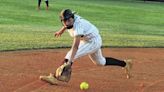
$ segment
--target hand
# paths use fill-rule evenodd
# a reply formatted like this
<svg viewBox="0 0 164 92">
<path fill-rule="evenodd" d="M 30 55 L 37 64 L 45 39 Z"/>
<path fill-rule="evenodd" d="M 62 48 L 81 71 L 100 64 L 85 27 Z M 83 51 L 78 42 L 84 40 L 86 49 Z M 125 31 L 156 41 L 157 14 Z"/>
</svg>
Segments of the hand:
<svg viewBox="0 0 164 92">
<path fill-rule="evenodd" d="M 66 29 L 66 27 L 64 25 L 61 29 L 54 34 L 56 36 L 54 37 L 59 37 L 63 34 Z"/>
<path fill-rule="evenodd" d="M 56 32 L 55 32 L 54 36 L 55 34 L 55 37 L 60 37 L 62 34 L 62 32 L 60 31 Z"/>
<path fill-rule="evenodd" d="M 71 76 L 72 68 L 71 67 L 71 63 L 67 62 L 68 63 L 65 63 L 57 68 L 55 76 L 56 78 L 57 79 L 64 82 L 68 82 L 70 80 Z"/>
</svg>

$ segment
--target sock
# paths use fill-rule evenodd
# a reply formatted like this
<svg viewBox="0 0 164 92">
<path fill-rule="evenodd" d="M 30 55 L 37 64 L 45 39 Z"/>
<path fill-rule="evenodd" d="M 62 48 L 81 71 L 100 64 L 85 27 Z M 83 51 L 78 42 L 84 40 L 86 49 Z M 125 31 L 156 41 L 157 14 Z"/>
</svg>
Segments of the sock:
<svg viewBox="0 0 164 92">
<path fill-rule="evenodd" d="M 124 67 L 126 66 L 126 63 L 124 61 L 113 58 L 109 57 L 105 57 L 106 61 L 106 64 L 104 65 L 114 65 Z"/>
<path fill-rule="evenodd" d="M 47 7 L 49 7 L 48 1 L 45 1 Z"/>
<path fill-rule="evenodd" d="M 42 0 L 38 0 L 38 7 L 40 7 L 41 1 Z"/>
</svg>

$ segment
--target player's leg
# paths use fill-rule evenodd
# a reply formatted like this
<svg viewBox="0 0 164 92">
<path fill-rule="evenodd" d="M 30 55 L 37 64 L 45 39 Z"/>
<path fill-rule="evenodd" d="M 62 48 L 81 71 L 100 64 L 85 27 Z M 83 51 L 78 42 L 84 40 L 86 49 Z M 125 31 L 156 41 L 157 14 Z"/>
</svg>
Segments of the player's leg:
<svg viewBox="0 0 164 92">
<path fill-rule="evenodd" d="M 98 50 L 95 52 L 89 55 L 90 58 L 93 62 L 95 64 L 107 66 L 108 65 L 114 65 L 124 67 L 126 66 L 126 62 L 125 62 L 121 60 L 109 57 L 103 57 L 101 50 L 100 48 L 99 50 Z"/>
<path fill-rule="evenodd" d="M 102 49 L 97 50 L 96 52 L 89 55 L 90 59 L 92 60 L 94 64 L 107 66 L 110 65 L 120 66 L 124 68 L 126 72 L 127 76 L 127 78 L 130 78 L 130 70 L 132 66 L 132 64 L 130 60 L 121 60 L 109 57 L 103 57 L 101 50 Z"/>
<path fill-rule="evenodd" d="M 45 0 L 46 6 L 46 10 L 48 10 L 49 6 L 49 1 L 47 0 Z"/>
<path fill-rule="evenodd" d="M 117 59 L 110 57 L 105 57 L 106 61 L 106 65 L 114 65 L 124 67 L 126 66 L 126 62 L 122 60 Z"/>
<path fill-rule="evenodd" d="M 98 44 L 94 42 L 85 42 L 81 41 L 78 49 L 74 58 L 74 60 L 80 57 L 93 53 L 99 49 L 100 48 L 100 44 Z M 71 56 L 72 49 L 66 54 L 65 59 L 68 59 L 69 60 Z"/>
<path fill-rule="evenodd" d="M 40 8 L 41 0 L 38 0 L 38 10 L 40 10 Z"/>
<path fill-rule="evenodd" d="M 132 67 L 132 63 L 131 60 L 121 60 L 110 57 L 106 57 L 106 65 L 113 65 L 120 66 L 124 68 L 127 75 L 127 78 L 130 78 L 130 71 Z"/>
<path fill-rule="evenodd" d="M 93 53 L 89 54 L 89 56 L 93 63 L 97 65 L 101 65 L 105 66 L 106 65 L 106 61 L 105 57 L 103 57 L 101 50 L 102 49 L 99 49 Z"/>
</svg>

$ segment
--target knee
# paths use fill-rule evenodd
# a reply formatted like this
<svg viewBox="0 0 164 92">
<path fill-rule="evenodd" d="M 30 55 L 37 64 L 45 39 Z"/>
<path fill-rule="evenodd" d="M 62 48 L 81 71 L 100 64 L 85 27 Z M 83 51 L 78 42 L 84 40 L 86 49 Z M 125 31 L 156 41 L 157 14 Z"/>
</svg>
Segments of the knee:
<svg viewBox="0 0 164 92">
<path fill-rule="evenodd" d="M 106 62 L 105 58 L 91 58 L 92 62 L 96 65 L 101 66 L 105 66 Z"/>
<path fill-rule="evenodd" d="M 99 62 L 95 62 L 94 64 L 98 66 L 105 66 L 105 62 L 101 62 L 103 61 Z"/>
</svg>

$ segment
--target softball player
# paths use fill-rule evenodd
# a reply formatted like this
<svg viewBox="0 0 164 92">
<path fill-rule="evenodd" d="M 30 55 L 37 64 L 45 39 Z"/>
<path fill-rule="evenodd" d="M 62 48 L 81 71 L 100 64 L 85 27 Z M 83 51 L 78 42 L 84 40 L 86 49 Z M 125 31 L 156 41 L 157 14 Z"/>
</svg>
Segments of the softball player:
<svg viewBox="0 0 164 92">
<path fill-rule="evenodd" d="M 127 77 L 128 79 L 130 76 L 130 72 L 129 72 L 132 65 L 130 61 L 131 60 L 119 60 L 114 58 L 108 57 L 104 57 L 102 54 L 101 49 L 102 41 L 101 37 L 99 33 L 99 30 L 91 23 L 87 20 L 83 18 L 78 15 L 77 15 L 69 9 L 64 9 L 60 14 L 60 18 L 63 25 L 63 27 L 57 32 L 55 34 L 56 37 L 60 37 L 66 30 L 67 28 L 67 31 L 73 39 L 72 47 L 68 53 L 67 53 L 63 62 L 71 62 L 72 65 L 74 61 L 80 57 L 87 55 L 88 55 L 91 60 L 94 64 L 103 66 L 114 65 L 124 67 L 126 71 Z M 51 74 L 52 75 L 42 77 L 42 79 L 50 83 L 56 83 L 55 80 L 54 76 Z"/>
<path fill-rule="evenodd" d="M 46 10 L 48 10 L 49 4 L 48 0 L 45 0 L 46 6 Z M 38 10 L 40 10 L 40 8 L 41 0 L 38 0 Z"/>
</svg>

